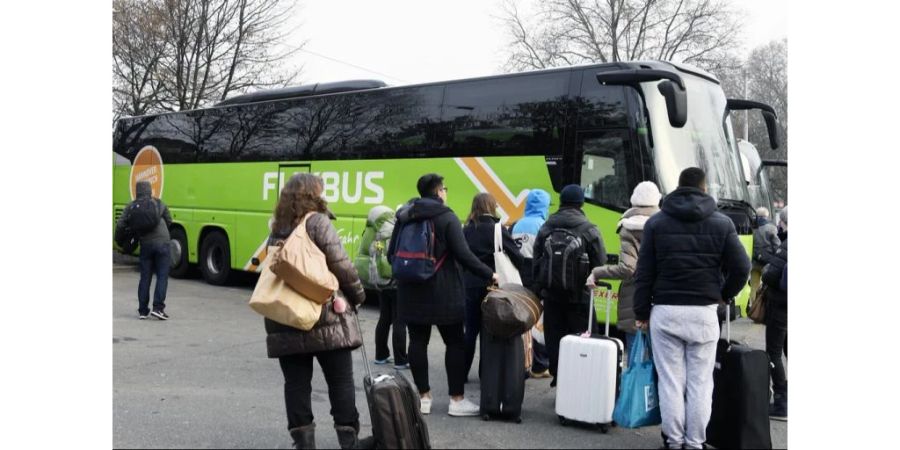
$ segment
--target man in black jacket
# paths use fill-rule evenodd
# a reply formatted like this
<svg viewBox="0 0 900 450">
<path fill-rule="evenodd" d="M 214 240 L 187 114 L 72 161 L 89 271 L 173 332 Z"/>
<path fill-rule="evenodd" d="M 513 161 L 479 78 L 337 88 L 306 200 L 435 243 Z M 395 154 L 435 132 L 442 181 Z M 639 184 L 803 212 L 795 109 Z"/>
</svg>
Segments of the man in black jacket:
<svg viewBox="0 0 900 450">
<path fill-rule="evenodd" d="M 786 205 L 779 215 L 779 224 L 783 238 L 777 252 L 769 258 L 768 263 L 762 270 L 762 282 L 766 284 L 766 294 L 767 302 L 765 318 L 766 326 L 766 350 L 772 365 L 771 376 L 774 395 L 773 404 L 768 414 L 772 420 L 787 421 L 787 381 L 782 354 L 787 357 L 787 316 L 788 300 L 786 270 L 788 259 L 787 226 L 788 214 Z"/>
<path fill-rule="evenodd" d="M 597 227 L 589 221 L 582 210 L 584 199 L 583 189 L 577 185 L 566 185 L 560 193 L 560 208 L 543 224 L 536 237 L 533 249 L 533 291 L 539 294 L 544 307 L 544 324 L 545 342 L 550 364 L 550 374 L 554 377 L 551 386 L 556 385 L 560 341 L 566 334 L 585 332 L 591 299 L 590 290 L 583 284 L 591 268 L 604 264 L 606 260 L 606 254 L 601 235 Z M 547 286 L 548 263 L 551 256 L 546 254 L 545 246 L 548 236 L 555 230 L 567 230 L 579 237 L 589 260 L 588 265 L 583 274 L 576 274 L 574 278 L 578 281 L 573 289 L 566 290 Z M 592 331 L 596 330 L 596 321 L 592 312 Z"/>
<path fill-rule="evenodd" d="M 748 280 L 751 262 L 738 237 L 733 222 L 726 216 L 718 212 L 716 201 L 706 193 L 706 175 L 700 168 L 688 168 L 681 173 L 678 188 L 665 198 L 660 212 L 646 222 L 635 275 L 634 311 L 638 328 L 651 330 L 653 356 L 659 378 L 658 386 L 663 432 L 669 448 L 701 448 L 706 439 L 706 428 L 711 415 L 715 354 L 720 333 L 716 305 L 737 295 Z"/>
<path fill-rule="evenodd" d="M 430 414 L 432 402 L 429 382 L 427 348 L 433 325 L 436 325 L 446 346 L 445 364 L 448 378 L 450 401 L 448 414 L 452 416 L 477 416 L 480 412 L 479 406 L 464 398 L 465 369 L 464 330 L 465 308 L 465 296 L 462 266 L 477 276 L 489 279 L 497 279 L 492 269 L 481 262 L 468 248 L 459 219 L 450 208 L 446 206 L 447 190 L 443 183 L 443 177 L 437 174 L 427 174 L 418 179 L 417 188 L 421 197 L 400 208 L 397 213 L 397 222 L 392 235 L 388 251 L 389 259 L 393 260 L 399 234 L 407 222 L 429 220 L 434 224 L 434 257 L 444 260 L 433 276 L 423 282 L 404 282 L 398 280 L 397 305 L 402 319 L 406 322 L 410 338 L 408 358 L 415 383 L 420 393 L 420 406 L 422 414 Z"/>
</svg>

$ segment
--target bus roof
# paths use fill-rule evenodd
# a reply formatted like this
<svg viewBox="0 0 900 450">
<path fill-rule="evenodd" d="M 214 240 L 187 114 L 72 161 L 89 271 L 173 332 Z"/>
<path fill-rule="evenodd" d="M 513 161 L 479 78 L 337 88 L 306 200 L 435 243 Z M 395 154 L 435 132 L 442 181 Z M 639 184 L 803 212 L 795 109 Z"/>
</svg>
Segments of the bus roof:
<svg viewBox="0 0 900 450">
<path fill-rule="evenodd" d="M 595 63 L 578 65 L 468 78 L 404 85 L 390 86 L 378 80 L 356 80 L 340 82 L 318 83 L 272 90 L 262 90 L 229 98 L 213 106 L 191 110 L 172 111 L 141 116 L 127 116 L 118 120 L 126 120 L 152 116 L 160 116 L 233 107 L 250 103 L 257 104 L 270 102 L 296 100 L 329 96 L 345 95 L 363 92 L 415 88 L 494 79 L 509 78 L 539 74 L 561 72 L 594 68 L 610 70 L 619 69 L 646 69 L 669 70 L 673 68 L 679 71 L 700 77 L 719 85 L 719 80 L 713 75 L 699 68 L 687 64 L 664 61 L 632 61 L 630 62 Z M 297 95 L 289 95 L 291 91 L 295 91 Z"/>
</svg>

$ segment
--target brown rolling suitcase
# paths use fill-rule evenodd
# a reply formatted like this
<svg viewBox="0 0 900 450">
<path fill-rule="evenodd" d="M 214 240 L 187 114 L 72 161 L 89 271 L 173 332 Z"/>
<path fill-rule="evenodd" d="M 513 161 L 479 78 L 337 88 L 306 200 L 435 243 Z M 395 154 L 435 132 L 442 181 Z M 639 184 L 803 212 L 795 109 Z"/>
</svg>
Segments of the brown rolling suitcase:
<svg viewBox="0 0 900 450">
<path fill-rule="evenodd" d="M 373 431 L 377 448 L 392 449 L 430 449 L 431 445 L 426 423 L 420 409 L 419 395 L 411 382 L 396 369 L 390 374 L 371 374 L 364 344 L 361 347 L 366 373 L 364 380 L 364 388 L 369 408 Z M 355 320 L 359 328 L 358 314 Z"/>
</svg>

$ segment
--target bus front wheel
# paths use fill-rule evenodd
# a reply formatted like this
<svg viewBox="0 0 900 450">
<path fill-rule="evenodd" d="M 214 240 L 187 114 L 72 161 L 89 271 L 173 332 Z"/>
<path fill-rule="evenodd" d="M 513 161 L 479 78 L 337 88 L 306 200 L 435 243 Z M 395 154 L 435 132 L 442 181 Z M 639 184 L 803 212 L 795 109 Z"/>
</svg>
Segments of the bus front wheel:
<svg viewBox="0 0 900 450">
<path fill-rule="evenodd" d="M 222 231 L 211 231 L 203 240 L 201 245 L 199 267 L 204 280 L 208 283 L 214 285 L 222 285 L 226 283 L 231 270 L 230 248 L 227 236 Z"/>
<path fill-rule="evenodd" d="M 182 229 L 177 227 L 172 229 L 170 233 L 171 245 L 171 257 L 172 263 L 170 271 L 170 275 L 175 278 L 184 278 L 188 275 L 189 267 L 188 256 L 187 252 L 188 250 L 186 232 Z"/>
</svg>

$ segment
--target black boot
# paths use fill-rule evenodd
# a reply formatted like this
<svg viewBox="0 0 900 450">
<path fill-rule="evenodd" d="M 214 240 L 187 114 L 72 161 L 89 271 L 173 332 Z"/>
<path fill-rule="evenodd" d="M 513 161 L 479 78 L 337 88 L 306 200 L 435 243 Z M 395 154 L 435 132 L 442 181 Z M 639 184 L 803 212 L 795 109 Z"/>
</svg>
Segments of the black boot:
<svg viewBox="0 0 900 450">
<path fill-rule="evenodd" d="M 289 430 L 294 442 L 293 444 L 295 449 L 316 449 L 315 438 L 315 423 L 313 423 L 308 425 L 295 428 Z"/>
<path fill-rule="evenodd" d="M 362 439 L 358 439 L 359 430 L 359 426 L 358 424 L 354 426 L 342 425 L 335 425 L 335 429 L 338 437 L 339 444 L 342 449 L 374 449 L 376 445 L 374 436 L 370 436 Z"/>
</svg>

